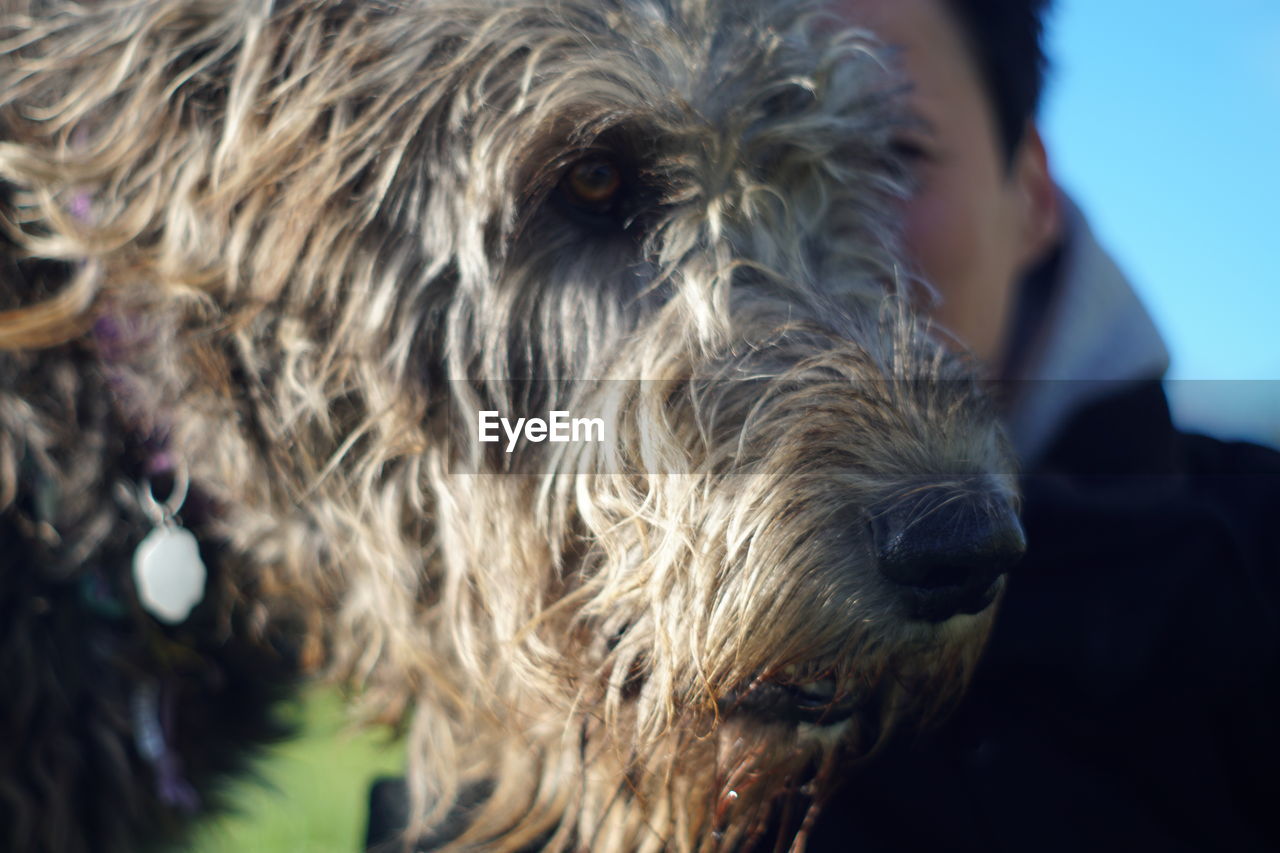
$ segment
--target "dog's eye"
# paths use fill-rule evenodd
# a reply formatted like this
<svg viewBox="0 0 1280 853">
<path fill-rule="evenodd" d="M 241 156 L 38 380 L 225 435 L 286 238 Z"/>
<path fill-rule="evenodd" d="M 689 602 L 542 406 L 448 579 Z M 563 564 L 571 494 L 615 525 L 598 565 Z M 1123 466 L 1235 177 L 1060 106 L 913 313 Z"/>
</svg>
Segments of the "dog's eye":
<svg viewBox="0 0 1280 853">
<path fill-rule="evenodd" d="M 561 182 L 561 190 L 570 202 L 594 212 L 607 212 L 619 196 L 623 184 L 621 170 L 612 160 L 602 157 L 590 157 L 579 161 L 569 168 Z"/>
<path fill-rule="evenodd" d="M 549 200 L 559 213 L 576 225 L 601 235 L 623 233 L 634 235 L 642 232 L 652 203 L 652 194 L 631 159 L 609 150 L 597 149 L 582 154 L 563 169 Z"/>
</svg>

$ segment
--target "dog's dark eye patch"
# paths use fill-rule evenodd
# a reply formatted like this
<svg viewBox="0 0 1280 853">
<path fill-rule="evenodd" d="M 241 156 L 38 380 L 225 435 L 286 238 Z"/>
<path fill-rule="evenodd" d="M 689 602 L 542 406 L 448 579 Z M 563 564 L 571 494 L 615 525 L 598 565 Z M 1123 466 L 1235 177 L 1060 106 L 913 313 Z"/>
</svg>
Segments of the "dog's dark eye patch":
<svg viewBox="0 0 1280 853">
<path fill-rule="evenodd" d="M 660 207 L 662 182 L 651 168 L 657 156 L 654 143 L 657 136 L 640 122 L 623 122 L 612 116 L 607 124 L 604 119 L 586 120 L 579 118 L 563 127 L 557 127 L 530 146 L 518 183 L 521 188 L 520 215 L 512 231 L 517 234 L 536 228 L 540 213 L 581 233 L 583 239 L 617 236 L 636 239 L 646 232 Z"/>
</svg>

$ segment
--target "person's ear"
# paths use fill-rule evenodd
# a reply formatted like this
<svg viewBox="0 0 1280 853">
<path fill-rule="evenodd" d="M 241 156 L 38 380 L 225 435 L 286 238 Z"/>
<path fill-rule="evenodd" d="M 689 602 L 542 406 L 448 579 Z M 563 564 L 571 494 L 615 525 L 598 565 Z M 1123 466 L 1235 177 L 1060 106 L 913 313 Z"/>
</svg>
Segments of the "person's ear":
<svg viewBox="0 0 1280 853">
<path fill-rule="evenodd" d="M 1040 260 L 1061 237 L 1062 217 L 1057 185 L 1050 169 L 1047 153 L 1035 121 L 1028 121 L 1021 140 L 1014 156 L 1012 177 L 1015 182 L 1021 223 L 1020 232 L 1020 269 L 1027 270 Z"/>
</svg>

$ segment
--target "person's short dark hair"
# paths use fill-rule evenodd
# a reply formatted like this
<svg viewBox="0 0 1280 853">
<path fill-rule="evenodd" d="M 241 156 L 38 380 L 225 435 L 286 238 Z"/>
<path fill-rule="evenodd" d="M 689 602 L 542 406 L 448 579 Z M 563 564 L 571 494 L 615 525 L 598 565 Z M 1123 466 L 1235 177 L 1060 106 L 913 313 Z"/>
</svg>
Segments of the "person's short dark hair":
<svg viewBox="0 0 1280 853">
<path fill-rule="evenodd" d="M 943 4 L 960 28 L 969 46 L 994 109 L 1003 152 L 1008 162 L 1021 141 L 1027 121 L 1035 117 L 1044 85 L 1047 63 L 1043 47 L 1043 22 L 1052 0 L 943 0 Z"/>
</svg>

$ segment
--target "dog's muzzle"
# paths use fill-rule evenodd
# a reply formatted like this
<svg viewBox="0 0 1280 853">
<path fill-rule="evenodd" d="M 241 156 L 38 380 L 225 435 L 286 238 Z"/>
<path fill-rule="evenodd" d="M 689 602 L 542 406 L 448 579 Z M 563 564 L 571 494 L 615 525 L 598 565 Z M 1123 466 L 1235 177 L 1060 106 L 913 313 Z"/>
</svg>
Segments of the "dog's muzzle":
<svg viewBox="0 0 1280 853">
<path fill-rule="evenodd" d="M 908 618 L 939 623 L 957 614 L 981 612 L 992 603 L 999 589 L 999 580 L 1022 556 L 1026 547 L 1024 532 L 1011 503 L 1005 497 L 947 493 L 937 490 L 927 490 L 883 504 L 883 509 L 872 512 L 869 524 L 881 575 L 893 585 Z"/>
</svg>

